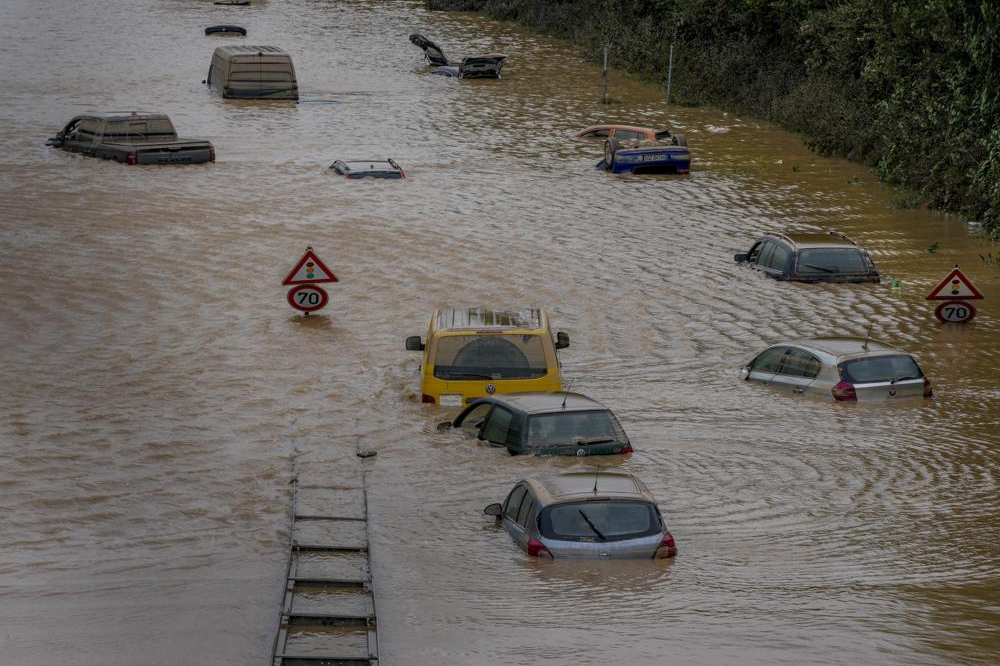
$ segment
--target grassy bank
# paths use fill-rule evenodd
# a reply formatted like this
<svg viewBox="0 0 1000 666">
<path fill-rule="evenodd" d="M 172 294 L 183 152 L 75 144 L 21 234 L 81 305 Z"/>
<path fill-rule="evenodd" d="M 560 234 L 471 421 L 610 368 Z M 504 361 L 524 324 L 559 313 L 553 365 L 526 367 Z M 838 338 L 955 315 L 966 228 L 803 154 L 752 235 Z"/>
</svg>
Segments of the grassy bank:
<svg viewBox="0 0 1000 666">
<path fill-rule="evenodd" d="M 981 221 L 995 237 L 1000 237 L 1000 3 L 995 0 L 425 0 L 431 9 L 483 11 L 494 17 L 514 21 L 579 44 L 595 61 L 606 43 L 611 45 L 612 65 L 664 80 L 670 45 L 674 44 L 673 100 L 683 104 L 709 105 L 769 119 L 803 136 L 820 153 L 841 155 L 870 165 L 880 178 L 915 194 L 913 199 Z"/>
</svg>

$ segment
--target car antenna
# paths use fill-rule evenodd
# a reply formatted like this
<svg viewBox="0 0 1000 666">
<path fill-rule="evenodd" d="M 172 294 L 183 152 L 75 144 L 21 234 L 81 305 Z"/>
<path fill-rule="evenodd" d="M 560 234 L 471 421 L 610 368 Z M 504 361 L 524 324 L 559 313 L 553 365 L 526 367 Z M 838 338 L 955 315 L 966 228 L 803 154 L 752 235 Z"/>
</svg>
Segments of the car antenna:
<svg viewBox="0 0 1000 666">
<path fill-rule="evenodd" d="M 870 334 L 873 326 L 873 322 L 870 322 L 867 330 L 865 339 L 862 347 L 865 352 L 869 351 L 868 342 L 869 344 Z"/>
<path fill-rule="evenodd" d="M 597 489 L 599 473 L 600 469 L 599 464 L 598 464 L 595 471 L 595 480 L 593 489 L 593 493 L 596 494 L 597 493 Z"/>
<path fill-rule="evenodd" d="M 567 383 L 567 387 L 564 391 L 564 397 L 561 404 L 561 409 L 565 410 L 567 398 L 568 398 L 568 394 L 572 384 L 572 381 Z"/>
</svg>

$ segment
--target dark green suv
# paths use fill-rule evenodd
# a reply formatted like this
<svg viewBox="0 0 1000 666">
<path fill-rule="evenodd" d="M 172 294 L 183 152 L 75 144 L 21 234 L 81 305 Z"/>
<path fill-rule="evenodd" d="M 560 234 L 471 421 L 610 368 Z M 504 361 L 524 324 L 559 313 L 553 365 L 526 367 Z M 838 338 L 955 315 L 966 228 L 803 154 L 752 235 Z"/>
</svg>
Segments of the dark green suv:
<svg viewBox="0 0 1000 666">
<path fill-rule="evenodd" d="M 775 279 L 808 282 L 880 282 L 880 276 L 868 253 L 847 236 L 838 232 L 822 233 L 769 233 L 757 240 L 747 253 L 734 255 L 734 260 L 743 263 Z"/>
<path fill-rule="evenodd" d="M 469 405 L 451 422 L 444 423 L 440 426 L 460 428 L 495 446 L 505 446 L 512 455 L 527 453 L 546 455 L 572 455 L 581 456 L 631 453 L 633 449 L 623 429 L 615 416 L 608 408 L 581 394 L 566 392 L 532 392 L 477 399 Z"/>
</svg>

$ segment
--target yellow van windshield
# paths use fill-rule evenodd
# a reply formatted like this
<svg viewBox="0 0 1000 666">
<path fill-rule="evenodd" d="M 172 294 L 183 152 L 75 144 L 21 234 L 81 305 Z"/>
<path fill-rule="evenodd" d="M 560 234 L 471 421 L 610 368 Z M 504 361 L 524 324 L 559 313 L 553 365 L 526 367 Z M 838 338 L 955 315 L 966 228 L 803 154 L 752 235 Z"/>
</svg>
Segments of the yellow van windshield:
<svg viewBox="0 0 1000 666">
<path fill-rule="evenodd" d="M 505 379 L 529 379 L 543 377 L 547 372 L 545 357 L 541 336 L 537 334 L 494 334 L 490 335 L 470 334 L 468 335 L 443 336 L 438 341 L 433 363 L 435 377 L 446 380 Z"/>
</svg>

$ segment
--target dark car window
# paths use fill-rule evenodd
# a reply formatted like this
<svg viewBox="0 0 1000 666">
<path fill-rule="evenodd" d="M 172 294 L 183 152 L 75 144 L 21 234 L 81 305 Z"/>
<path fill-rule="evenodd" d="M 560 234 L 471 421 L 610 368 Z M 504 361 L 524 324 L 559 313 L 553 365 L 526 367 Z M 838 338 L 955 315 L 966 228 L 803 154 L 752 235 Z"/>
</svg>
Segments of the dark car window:
<svg viewBox="0 0 1000 666">
<path fill-rule="evenodd" d="M 565 412 L 529 416 L 527 445 L 531 447 L 540 447 L 563 444 L 572 444 L 581 440 L 600 439 L 606 438 L 622 443 L 628 442 L 624 431 L 613 413 L 608 410 Z"/>
<path fill-rule="evenodd" d="M 789 349 L 786 347 L 776 347 L 766 350 L 753 360 L 750 365 L 750 370 L 758 372 L 771 373 L 777 372 L 782 358 Z"/>
<path fill-rule="evenodd" d="M 803 350 L 794 348 L 789 350 L 780 365 L 779 374 L 796 377 L 813 378 L 817 376 L 821 368 L 821 363 L 818 358 Z"/>
<path fill-rule="evenodd" d="M 523 527 L 526 527 L 528 517 L 530 513 L 530 510 L 534 502 L 530 492 L 525 496 L 520 506 L 516 521 L 519 524 Z"/>
<path fill-rule="evenodd" d="M 660 141 L 669 140 L 672 136 L 669 130 L 661 130 L 663 131 L 656 132 L 655 135 L 656 140 Z"/>
<path fill-rule="evenodd" d="M 587 138 L 605 138 L 609 136 L 610 130 L 606 129 L 599 129 L 589 132 L 585 133 L 582 137 Z"/>
<path fill-rule="evenodd" d="M 646 138 L 645 133 L 627 130 L 617 129 L 614 134 L 615 138 L 622 140 L 641 140 Z"/>
<path fill-rule="evenodd" d="M 764 244 L 759 242 L 752 247 L 747 256 L 746 262 L 750 263 L 756 263 L 759 258 Z"/>
<path fill-rule="evenodd" d="M 482 435 L 483 439 L 495 443 L 503 444 L 507 443 L 508 432 L 514 415 L 507 409 L 497 406 L 493 411 L 483 428 Z"/>
<path fill-rule="evenodd" d="M 773 251 L 760 263 L 767 267 L 780 272 L 784 270 L 789 254 L 789 250 L 780 244 L 775 243 Z"/>
<path fill-rule="evenodd" d="M 822 275 L 848 273 L 852 274 L 865 273 L 869 272 L 870 262 L 861 250 L 850 248 L 817 248 L 800 250 L 797 261 L 797 270 L 799 274 L 810 275 Z"/>
<path fill-rule="evenodd" d="M 655 506 L 648 502 L 626 501 L 582 501 L 549 506 L 542 511 L 540 522 L 541 535 L 550 538 L 563 540 L 612 541 L 636 538 L 659 533 L 661 525 Z"/>
<path fill-rule="evenodd" d="M 763 241 L 759 256 L 757 258 L 755 263 L 760 266 L 767 266 L 776 245 L 773 241 Z"/>
<path fill-rule="evenodd" d="M 510 493 L 504 503 L 503 511 L 503 515 L 508 518 L 515 519 L 525 496 L 527 489 L 524 485 L 518 485 Z"/>
<path fill-rule="evenodd" d="M 441 337 L 434 352 L 433 364 L 435 377 L 448 380 L 513 379 L 525 379 L 542 377 L 547 373 L 547 368 L 541 336 L 536 334 L 514 335 L 453 335 Z"/>
<path fill-rule="evenodd" d="M 492 403 L 482 403 L 473 407 L 463 416 L 459 426 L 466 430 L 472 430 L 480 426 L 493 407 Z"/>
<path fill-rule="evenodd" d="M 853 384 L 858 384 L 895 381 L 906 379 L 918 379 L 924 377 L 922 372 L 914 359 L 907 355 L 895 355 L 893 356 L 878 356 L 852 360 L 841 363 L 839 367 L 842 379 Z"/>
</svg>

